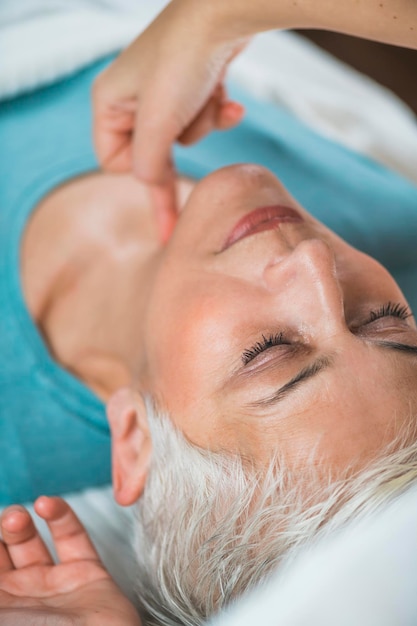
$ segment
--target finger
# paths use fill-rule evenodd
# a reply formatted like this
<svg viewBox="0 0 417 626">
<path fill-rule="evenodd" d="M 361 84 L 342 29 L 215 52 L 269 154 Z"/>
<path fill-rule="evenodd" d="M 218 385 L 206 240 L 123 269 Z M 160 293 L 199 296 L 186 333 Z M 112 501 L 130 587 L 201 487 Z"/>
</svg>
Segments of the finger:
<svg viewBox="0 0 417 626">
<path fill-rule="evenodd" d="M 192 122 L 181 134 L 178 138 L 178 142 L 184 145 L 189 145 L 198 141 L 212 131 L 216 129 L 216 123 L 222 104 L 217 97 L 213 96 L 208 102 L 204 108 Z"/>
<path fill-rule="evenodd" d="M 121 172 L 130 171 L 132 167 L 132 141 L 135 118 L 136 102 L 133 100 L 119 103 L 119 104 L 107 107 L 102 104 L 98 105 L 95 114 L 93 131 L 97 157 L 102 168 L 108 171 L 115 172 Z"/>
<path fill-rule="evenodd" d="M 59 560 L 64 563 L 80 560 L 85 560 L 100 561 L 98 554 L 85 529 L 73 511 L 65 501 L 57 497 L 47 497 L 43 496 L 36 501 L 34 506 L 37 514 L 45 520 L 51 533 Z"/>
<path fill-rule="evenodd" d="M 151 201 L 153 205 L 159 240 L 164 244 L 168 241 L 172 233 L 178 218 L 174 170 L 172 168 L 172 175 L 164 185 L 156 185 L 150 186 Z"/>
<path fill-rule="evenodd" d="M 179 138 L 179 142 L 183 145 L 189 145 L 198 141 L 214 130 L 226 130 L 238 124 L 242 119 L 244 112 L 244 108 L 238 103 L 230 101 L 222 102 L 212 99 L 201 113 Z"/>
<path fill-rule="evenodd" d="M 12 570 L 14 567 L 8 552 L 6 544 L 2 541 L 0 541 L 0 575 L 5 572 Z"/>
<path fill-rule="evenodd" d="M 207 103 L 195 118 L 191 122 L 178 138 L 179 142 L 184 145 L 189 145 L 198 141 L 211 131 L 215 129 L 219 114 L 226 100 L 226 90 L 223 83 L 219 83 Z"/>
<path fill-rule="evenodd" d="M 244 115 L 245 111 L 244 107 L 239 103 L 232 101 L 228 101 L 223 104 L 220 110 L 216 123 L 216 128 L 219 130 L 224 130 L 229 129 L 237 125 L 242 119 Z"/>
<path fill-rule="evenodd" d="M 10 559 L 16 569 L 37 565 L 53 564 L 53 560 L 41 537 L 35 526 L 30 514 L 22 507 L 16 506 L 6 508 L 1 517 L 1 528 L 4 544 L 6 545 Z"/>
<path fill-rule="evenodd" d="M 140 179 L 154 185 L 166 185 L 170 178 L 170 159 L 172 147 L 178 133 L 178 127 L 173 120 L 168 122 L 162 120 L 161 124 L 156 124 L 154 118 L 147 118 L 147 114 L 139 106 L 136 116 L 135 130 L 133 136 L 133 172 Z"/>
<path fill-rule="evenodd" d="M 216 84 L 213 84 L 215 77 L 209 77 L 205 82 L 199 77 L 195 80 L 190 80 L 186 70 L 173 82 L 170 76 L 170 69 L 166 67 L 166 74 L 164 78 L 159 77 L 156 82 L 144 87 L 141 99 L 138 101 L 133 142 L 133 167 L 135 175 L 151 184 L 166 184 L 171 175 L 170 161 L 172 145 L 196 117 L 210 99 Z"/>
</svg>

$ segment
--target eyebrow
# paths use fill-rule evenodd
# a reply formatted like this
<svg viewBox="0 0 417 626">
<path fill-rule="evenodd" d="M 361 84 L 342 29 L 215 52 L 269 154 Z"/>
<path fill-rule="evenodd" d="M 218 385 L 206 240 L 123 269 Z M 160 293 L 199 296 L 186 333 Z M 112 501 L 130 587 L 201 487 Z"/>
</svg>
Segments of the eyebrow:
<svg viewBox="0 0 417 626">
<path fill-rule="evenodd" d="M 406 353 L 417 356 L 417 346 L 410 345 L 397 342 L 379 340 L 373 342 L 373 345 L 376 345 L 377 347 L 381 347 L 401 352 Z"/>
<path fill-rule="evenodd" d="M 301 370 L 289 381 L 286 383 L 270 396 L 250 403 L 249 405 L 251 408 L 268 406 L 274 404 L 279 401 L 285 396 L 300 386 L 304 382 L 316 376 L 324 370 L 331 366 L 332 360 L 330 356 L 321 356 L 312 363 Z"/>
<path fill-rule="evenodd" d="M 282 386 L 275 392 L 271 395 L 265 398 L 249 403 L 248 407 L 251 408 L 270 406 L 276 403 L 293 391 L 297 389 L 300 385 L 316 376 L 320 373 L 332 366 L 333 361 L 331 355 L 323 355 L 318 358 L 312 363 L 301 370 L 289 381 Z M 410 345 L 401 343 L 381 340 L 372 341 L 372 345 L 414 356 L 417 356 L 417 346 Z"/>
</svg>

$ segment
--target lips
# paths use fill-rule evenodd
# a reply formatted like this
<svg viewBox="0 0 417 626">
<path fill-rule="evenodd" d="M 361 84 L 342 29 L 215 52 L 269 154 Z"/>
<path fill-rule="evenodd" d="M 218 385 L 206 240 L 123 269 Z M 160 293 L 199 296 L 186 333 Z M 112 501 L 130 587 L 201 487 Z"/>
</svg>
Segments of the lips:
<svg viewBox="0 0 417 626">
<path fill-rule="evenodd" d="M 256 233 L 276 228 L 279 224 L 287 222 L 299 223 L 304 221 L 299 212 L 290 207 L 277 205 L 263 207 L 257 208 L 238 221 L 228 236 L 221 250 L 225 250 L 237 242 Z"/>
</svg>

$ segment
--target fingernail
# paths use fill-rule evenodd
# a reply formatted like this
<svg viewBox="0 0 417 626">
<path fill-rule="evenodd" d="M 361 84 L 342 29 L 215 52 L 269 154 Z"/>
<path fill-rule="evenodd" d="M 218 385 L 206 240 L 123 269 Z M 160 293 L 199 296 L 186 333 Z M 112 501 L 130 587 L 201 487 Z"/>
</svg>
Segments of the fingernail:
<svg viewBox="0 0 417 626">
<path fill-rule="evenodd" d="M 26 512 L 24 508 L 20 505 L 12 505 L 8 507 L 3 511 L 2 517 L 17 513 L 24 513 Z"/>
<path fill-rule="evenodd" d="M 14 529 L 14 525 L 19 521 L 19 517 L 23 515 L 26 517 L 26 511 L 24 508 L 17 505 L 13 505 L 4 511 L 2 515 L 1 520 L 2 524 L 6 526 L 9 533 L 20 532 L 20 527 L 18 531 Z"/>
</svg>

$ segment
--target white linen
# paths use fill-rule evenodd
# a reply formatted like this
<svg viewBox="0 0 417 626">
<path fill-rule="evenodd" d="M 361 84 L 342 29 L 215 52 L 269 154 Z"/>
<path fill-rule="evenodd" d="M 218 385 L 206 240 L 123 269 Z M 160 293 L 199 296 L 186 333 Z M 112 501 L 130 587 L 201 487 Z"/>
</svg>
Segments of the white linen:
<svg viewBox="0 0 417 626">
<path fill-rule="evenodd" d="M 356 151 L 367 155 L 417 182 L 417 118 L 410 109 L 391 92 L 333 57 L 302 37 L 290 32 L 264 33 L 253 40 L 251 47 L 237 59 L 230 74 L 258 97 L 285 107 L 315 130 Z"/>
<path fill-rule="evenodd" d="M 417 570 L 417 490 L 415 486 L 382 512 L 360 523 L 352 525 L 339 534 L 326 539 L 310 550 L 303 553 L 287 568 L 280 570 L 264 585 L 239 602 L 231 609 L 209 622 L 209 626 L 252 626 L 258 624 L 269 626 L 414 626 L 417 622 L 417 596 L 416 592 Z"/>
</svg>

